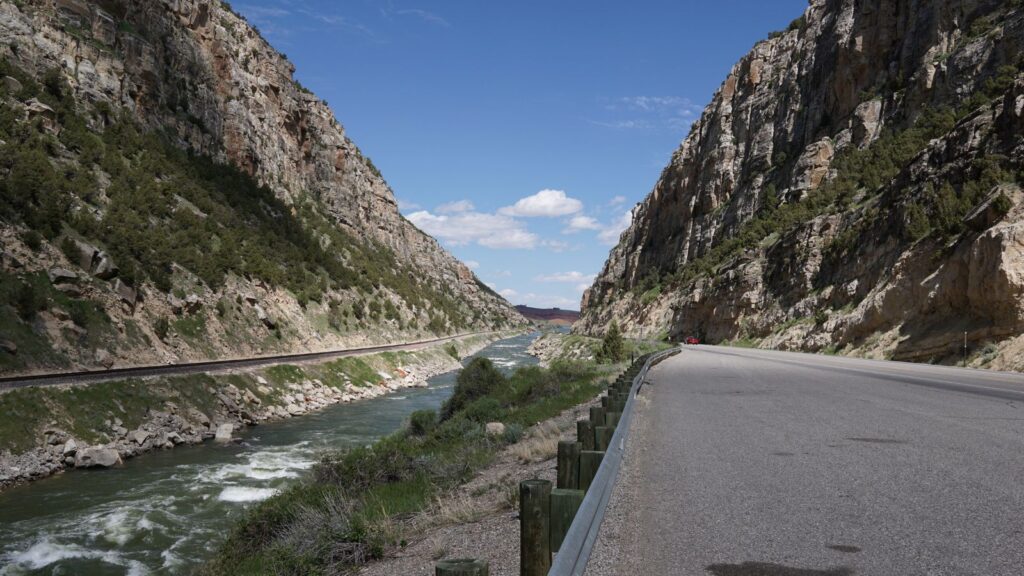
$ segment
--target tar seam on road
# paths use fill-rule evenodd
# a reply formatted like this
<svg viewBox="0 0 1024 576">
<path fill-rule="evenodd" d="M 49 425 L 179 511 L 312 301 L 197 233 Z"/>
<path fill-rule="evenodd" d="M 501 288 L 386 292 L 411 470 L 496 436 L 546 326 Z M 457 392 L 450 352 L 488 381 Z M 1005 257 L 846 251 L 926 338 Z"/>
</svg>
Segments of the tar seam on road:
<svg viewBox="0 0 1024 576">
<path fill-rule="evenodd" d="M 6 390 L 34 386 L 49 386 L 62 384 L 91 383 L 123 378 L 219 372 L 232 369 L 261 367 L 289 362 L 299 362 L 368 354 L 396 350 L 415 348 L 471 336 L 496 333 L 494 332 L 474 332 L 464 334 L 406 343 L 328 351 L 269 356 L 165 365 L 156 365 L 118 368 L 114 369 L 42 374 L 4 377 L 0 378 L 0 390 Z"/>
<path fill-rule="evenodd" d="M 632 417 L 635 398 L 651 366 L 661 360 L 679 352 L 680 348 L 673 348 L 653 355 L 646 361 L 643 368 L 634 378 L 627 403 L 609 444 L 613 449 L 607 451 L 576 515 L 564 539 L 560 550 L 556 555 L 548 576 L 581 576 L 585 571 L 598 536 L 600 527 L 618 474 Z"/>
</svg>

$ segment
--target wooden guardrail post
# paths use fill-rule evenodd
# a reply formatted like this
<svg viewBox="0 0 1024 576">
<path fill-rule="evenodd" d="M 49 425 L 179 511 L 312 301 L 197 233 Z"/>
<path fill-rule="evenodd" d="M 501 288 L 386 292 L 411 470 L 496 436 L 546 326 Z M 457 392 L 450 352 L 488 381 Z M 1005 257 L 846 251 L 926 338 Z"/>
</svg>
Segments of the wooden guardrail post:
<svg viewBox="0 0 1024 576">
<path fill-rule="evenodd" d="M 612 428 L 612 429 L 616 428 L 619 421 L 621 415 L 621 411 L 611 411 L 605 414 L 605 418 L 606 422 L 606 426 Z"/>
<path fill-rule="evenodd" d="M 604 415 L 605 411 L 603 407 L 594 406 L 589 409 L 590 420 L 594 427 L 603 426 L 604 424 Z"/>
<path fill-rule="evenodd" d="M 577 422 L 577 439 L 581 444 L 581 450 L 594 450 L 594 441 L 593 422 L 589 420 L 581 420 Z"/>
<path fill-rule="evenodd" d="M 582 450 L 580 454 L 579 489 L 585 491 L 589 488 L 596 474 L 605 453 L 602 451 L 596 451 Z"/>
<path fill-rule="evenodd" d="M 615 428 L 608 426 L 599 426 L 595 428 L 595 451 L 605 452 L 609 447 Z"/>
<path fill-rule="evenodd" d="M 571 441 L 561 441 L 558 443 L 557 462 L 557 476 L 556 487 L 559 489 L 576 489 L 579 481 L 579 454 L 581 450 L 581 443 Z"/>
<path fill-rule="evenodd" d="M 581 490 L 555 488 L 551 493 L 550 513 L 551 519 L 551 550 L 557 553 L 585 496 L 585 492 Z"/>
<path fill-rule="evenodd" d="M 435 576 L 489 576 L 489 566 L 487 562 L 474 559 L 451 559 L 438 561 L 435 566 Z"/>
<path fill-rule="evenodd" d="M 551 481 L 535 479 L 521 482 L 519 486 L 520 492 L 520 533 L 521 539 L 520 576 L 546 576 L 551 566 L 550 527 L 550 500 L 552 485 Z"/>
</svg>

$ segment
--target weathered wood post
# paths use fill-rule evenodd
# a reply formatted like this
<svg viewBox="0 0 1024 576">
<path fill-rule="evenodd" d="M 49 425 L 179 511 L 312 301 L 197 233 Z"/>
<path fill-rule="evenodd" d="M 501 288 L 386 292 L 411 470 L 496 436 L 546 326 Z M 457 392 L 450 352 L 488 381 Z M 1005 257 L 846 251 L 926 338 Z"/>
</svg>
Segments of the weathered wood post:
<svg viewBox="0 0 1024 576">
<path fill-rule="evenodd" d="M 438 561 L 435 566 L 435 576 L 489 576 L 489 567 L 488 562 L 474 559 L 451 559 Z"/>
<path fill-rule="evenodd" d="M 607 409 L 611 400 L 610 396 L 605 396 L 600 397 L 601 407 Z"/>
<path fill-rule="evenodd" d="M 590 419 L 594 427 L 603 426 L 604 424 L 604 416 L 605 410 L 601 407 L 594 406 L 589 409 Z"/>
<path fill-rule="evenodd" d="M 595 428 L 595 451 L 605 452 L 609 447 L 615 428 L 608 426 L 599 426 Z"/>
<path fill-rule="evenodd" d="M 581 450 L 581 443 L 570 441 L 561 441 L 558 443 L 557 462 L 557 478 L 556 487 L 560 489 L 569 489 L 574 490 L 578 487 L 579 469 L 579 454 Z"/>
<path fill-rule="evenodd" d="M 604 455 L 604 451 L 591 451 L 585 450 L 580 452 L 579 489 L 585 491 L 589 488 L 596 474 Z"/>
<path fill-rule="evenodd" d="M 589 420 L 581 420 L 577 422 L 577 439 L 581 444 L 581 450 L 594 450 L 594 440 L 593 423 Z"/>
<path fill-rule="evenodd" d="M 520 576 L 546 576 L 551 566 L 550 529 L 550 501 L 552 482 L 545 480 L 534 479 L 520 482 L 520 514 L 521 536 Z"/>
<path fill-rule="evenodd" d="M 618 411 L 611 411 L 605 414 L 606 426 L 612 428 L 613 430 L 616 428 L 622 414 Z"/>
<path fill-rule="evenodd" d="M 551 550 L 557 553 L 585 496 L 585 492 L 581 490 L 556 489 L 551 492 Z"/>
</svg>

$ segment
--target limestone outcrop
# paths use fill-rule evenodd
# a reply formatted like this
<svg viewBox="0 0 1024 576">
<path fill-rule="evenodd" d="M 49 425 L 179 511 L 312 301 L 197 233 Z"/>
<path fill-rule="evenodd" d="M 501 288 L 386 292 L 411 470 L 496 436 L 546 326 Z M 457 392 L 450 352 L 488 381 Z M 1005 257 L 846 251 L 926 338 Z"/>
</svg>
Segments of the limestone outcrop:
<svg viewBox="0 0 1024 576">
<path fill-rule="evenodd" d="M 1024 310 L 1020 229 L 1024 216 L 1020 187 L 1024 165 L 1024 9 L 1020 2 L 931 0 L 911 4 L 889 0 L 812 0 L 806 11 L 786 29 L 757 44 L 732 70 L 663 172 L 649 196 L 633 210 L 633 220 L 585 297 L 577 332 L 599 335 L 614 318 L 630 336 L 697 337 L 710 342 L 734 341 L 775 348 L 836 352 L 925 361 L 954 361 L 962 356 L 965 332 L 970 365 L 1020 369 Z"/>
<path fill-rule="evenodd" d="M 220 264 L 228 275 L 222 286 L 200 281 L 205 272 L 184 257 L 171 262 L 160 272 L 167 280 L 147 278 L 136 273 L 140 263 L 166 247 L 141 245 L 132 259 L 111 256 L 111 247 L 55 225 L 40 239 L 31 221 L 19 223 L 15 217 L 0 227 L 3 273 L 19 278 L 50 270 L 51 283 L 68 297 L 95 303 L 111 320 L 106 335 L 93 327 L 28 318 L 36 338 L 29 349 L 39 351 L 39 337 L 51 348 L 32 356 L 2 352 L 0 369 L 9 373 L 61 367 L 95 367 L 94 356 L 76 332 L 83 329 L 90 340 L 100 340 L 119 365 L 321 349 L 502 328 L 526 321 L 432 238 L 401 217 L 391 188 L 371 161 L 353 143 L 329 107 L 293 78 L 294 66 L 226 3 L 218 0 L 0 1 L 0 61 L 28 75 L 21 80 L 0 74 L 0 102 L 27 130 L 65 136 L 72 119 L 63 105 L 50 105 L 23 94 L 31 80 L 53 93 L 70 89 L 74 110 L 87 125 L 87 132 L 72 144 L 59 139 L 49 161 L 65 175 L 85 170 L 95 183 L 76 197 L 59 199 L 70 206 L 66 221 L 81 213 L 101 220 L 110 208 L 112 173 L 84 151 L 88 140 L 123 121 L 160 136 L 178 148 L 231 165 L 266 189 L 328 256 L 344 260 L 353 277 L 375 275 L 368 288 L 310 287 L 316 298 L 307 297 L 304 286 L 288 286 Z M 174 218 L 207 219 L 209 209 L 173 196 Z M 2 335 L 16 345 L 34 338 L 21 331 Z M 345 246 L 331 236 L 323 223 L 344 233 Z M 237 259 L 256 259 L 243 253 Z"/>
</svg>

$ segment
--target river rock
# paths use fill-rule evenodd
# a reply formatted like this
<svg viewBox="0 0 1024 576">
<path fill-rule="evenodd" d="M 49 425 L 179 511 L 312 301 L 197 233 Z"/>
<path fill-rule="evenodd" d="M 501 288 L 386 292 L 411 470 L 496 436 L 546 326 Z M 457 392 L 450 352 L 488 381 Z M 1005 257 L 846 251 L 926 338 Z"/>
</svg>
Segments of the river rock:
<svg viewBox="0 0 1024 576">
<path fill-rule="evenodd" d="M 102 467 L 111 467 L 116 465 L 122 463 L 119 453 L 114 449 L 101 446 L 95 446 L 84 449 L 78 452 L 75 461 L 75 466 L 79 468 Z"/>
<path fill-rule="evenodd" d="M 78 448 L 77 442 L 73 439 L 69 439 L 64 445 L 62 449 L 62 455 L 66 457 L 69 456 L 73 456 L 77 452 Z"/>
<path fill-rule="evenodd" d="M 148 430 L 138 430 L 131 434 L 131 438 L 136 444 L 140 445 L 144 444 L 147 439 L 152 435 Z"/>
<path fill-rule="evenodd" d="M 234 425 L 230 423 L 223 423 L 217 427 L 214 438 L 218 442 L 230 442 L 232 439 L 232 434 L 234 429 Z"/>
</svg>

